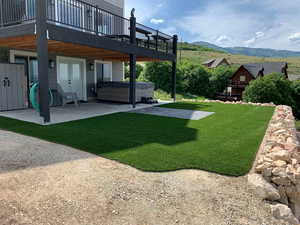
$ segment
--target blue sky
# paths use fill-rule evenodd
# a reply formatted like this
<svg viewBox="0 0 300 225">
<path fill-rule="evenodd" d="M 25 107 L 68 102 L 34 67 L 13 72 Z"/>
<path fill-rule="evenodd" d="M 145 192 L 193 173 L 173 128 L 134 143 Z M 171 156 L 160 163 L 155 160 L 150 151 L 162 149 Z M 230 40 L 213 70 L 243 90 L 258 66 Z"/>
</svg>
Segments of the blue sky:
<svg viewBox="0 0 300 225">
<path fill-rule="evenodd" d="M 262 48 L 287 49 L 288 50 L 300 51 L 300 0 L 125 0 L 125 13 L 128 17 L 132 7 L 136 8 L 137 21 L 157 29 L 158 28 L 164 32 L 172 34 L 176 33 L 185 41 L 191 42 L 196 41 L 207 41 L 222 46 L 240 46 Z"/>
</svg>

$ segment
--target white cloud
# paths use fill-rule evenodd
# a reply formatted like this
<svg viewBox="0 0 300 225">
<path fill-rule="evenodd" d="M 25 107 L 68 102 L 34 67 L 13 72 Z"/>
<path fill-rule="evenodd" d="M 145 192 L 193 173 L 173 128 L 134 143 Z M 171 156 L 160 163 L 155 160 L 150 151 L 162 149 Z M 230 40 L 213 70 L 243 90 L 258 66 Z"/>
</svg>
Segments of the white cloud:
<svg viewBox="0 0 300 225">
<path fill-rule="evenodd" d="M 261 38 L 265 36 L 264 32 L 256 32 L 256 38 Z"/>
<path fill-rule="evenodd" d="M 244 41 L 244 43 L 246 47 L 250 47 L 252 45 L 256 42 L 256 38 L 254 38 Z"/>
<path fill-rule="evenodd" d="M 205 8 L 201 7 L 200 8 L 186 13 L 183 17 L 176 20 L 175 24 L 187 33 L 191 41 L 206 41 L 224 46 L 248 46 L 262 48 L 269 48 L 295 50 L 300 50 L 300 37 L 299 26 L 300 14 L 296 12 L 299 8 L 300 0 L 266 0 L 262 1 L 256 0 L 245 0 L 241 1 L 227 0 L 220 4 L 220 0 L 216 0 L 208 4 Z M 231 37 L 228 39 L 223 37 Z"/>
<path fill-rule="evenodd" d="M 156 24 L 160 24 L 164 23 L 164 20 L 162 19 L 158 19 L 152 18 L 150 21 L 151 23 Z"/>
<path fill-rule="evenodd" d="M 255 37 L 252 38 L 248 40 L 244 41 L 244 45 L 247 47 L 251 47 L 255 44 L 258 42 L 256 41 L 258 41 L 265 36 L 265 33 L 260 31 L 255 33 Z"/>
<path fill-rule="evenodd" d="M 173 26 L 169 26 L 169 27 L 162 28 L 161 31 L 167 34 L 171 35 L 178 34 L 178 32 L 177 28 Z"/>
<path fill-rule="evenodd" d="M 289 36 L 288 39 L 293 42 L 297 42 L 300 41 L 300 32 L 296 33 L 295 33 Z"/>
<path fill-rule="evenodd" d="M 216 40 L 217 43 L 222 44 L 226 43 L 231 41 L 231 38 L 225 35 L 220 35 L 222 36 L 219 36 Z"/>
<path fill-rule="evenodd" d="M 190 13 L 178 22 L 179 26 L 184 30 L 194 36 L 193 40 L 197 41 L 202 40 L 211 42 L 217 44 L 221 44 L 225 46 L 241 45 L 241 40 L 247 40 L 249 37 L 249 32 L 254 33 L 256 32 L 255 29 L 259 29 L 260 25 L 260 21 L 254 20 L 252 19 L 256 16 L 241 11 L 235 10 L 232 4 L 220 4 L 210 3 L 205 9 L 197 10 Z"/>
<path fill-rule="evenodd" d="M 125 17 L 130 17 L 130 13 L 132 8 L 135 8 L 135 15 L 137 19 L 138 22 L 143 23 L 150 20 L 151 18 L 155 17 L 156 14 L 165 7 L 165 0 L 153 0 L 149 1 L 143 0 L 126 0 L 125 3 Z"/>
</svg>

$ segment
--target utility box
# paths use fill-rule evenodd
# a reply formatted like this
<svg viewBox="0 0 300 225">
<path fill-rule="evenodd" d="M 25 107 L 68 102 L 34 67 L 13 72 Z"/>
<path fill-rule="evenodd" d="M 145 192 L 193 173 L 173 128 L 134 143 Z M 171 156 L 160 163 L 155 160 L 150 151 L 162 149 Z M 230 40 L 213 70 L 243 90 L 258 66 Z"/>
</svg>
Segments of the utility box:
<svg viewBox="0 0 300 225">
<path fill-rule="evenodd" d="M 4 111 L 20 109 L 26 108 L 27 102 L 27 97 L 26 88 L 27 80 L 25 74 L 25 70 L 24 65 L 18 64 L 12 64 L 0 63 L 0 111 Z"/>
</svg>

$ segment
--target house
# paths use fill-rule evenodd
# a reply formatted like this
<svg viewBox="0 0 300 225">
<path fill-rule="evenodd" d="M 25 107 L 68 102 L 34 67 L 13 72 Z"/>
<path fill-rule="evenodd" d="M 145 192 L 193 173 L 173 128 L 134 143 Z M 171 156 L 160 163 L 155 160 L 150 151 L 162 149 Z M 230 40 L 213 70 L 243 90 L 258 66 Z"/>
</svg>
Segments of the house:
<svg viewBox="0 0 300 225">
<path fill-rule="evenodd" d="M 294 74 L 288 74 L 288 79 L 291 81 L 296 81 L 300 80 L 300 75 Z"/>
<path fill-rule="evenodd" d="M 216 68 L 220 66 L 229 66 L 230 64 L 226 58 L 219 58 L 215 59 L 211 59 L 204 62 L 201 64 L 209 68 Z"/>
<path fill-rule="evenodd" d="M 278 73 L 282 74 L 285 78 L 288 78 L 288 64 L 285 62 L 265 62 L 263 63 L 255 63 L 245 64 L 239 67 L 239 68 L 230 79 L 230 85 L 228 88 L 228 92 L 230 96 L 234 96 L 240 99 L 245 88 L 250 82 L 251 81 L 258 78 L 259 77 L 267 75 L 273 73 Z"/>
<path fill-rule="evenodd" d="M 177 35 L 171 36 L 136 22 L 133 8 L 130 19 L 124 18 L 124 0 L 4 0 L 0 0 L 0 46 L 9 48 L 9 60 L 10 66 L 17 64 L 24 65 L 24 78 L 20 75 L 15 76 L 3 65 L 3 84 L 0 88 L 0 94 L 3 90 L 6 95 L 11 97 L 14 93 L 20 93 L 12 98 L 20 105 L 12 107 L 7 110 L 31 107 L 29 99 L 31 86 L 38 81 L 39 98 L 38 99 L 40 115 L 46 124 L 51 119 L 49 101 L 49 88 L 53 98 L 54 105 L 60 105 L 60 100 L 59 86 L 66 92 L 74 92 L 80 101 L 89 101 L 97 98 L 102 83 L 112 82 L 110 90 L 113 92 L 115 86 L 125 88 L 129 103 L 134 107 L 139 100 L 136 96 L 136 82 L 135 77 L 137 61 L 171 61 L 173 66 L 172 75 L 172 95 L 175 99 L 177 39 Z M 124 76 L 124 62 L 130 62 L 130 83 L 123 82 Z M 11 80 L 19 85 L 9 85 Z M 17 68 L 12 69 L 20 72 L 23 69 Z M 12 91 L 7 91 L 9 86 Z M 0 97 L 0 106 L 2 101 Z"/>
</svg>

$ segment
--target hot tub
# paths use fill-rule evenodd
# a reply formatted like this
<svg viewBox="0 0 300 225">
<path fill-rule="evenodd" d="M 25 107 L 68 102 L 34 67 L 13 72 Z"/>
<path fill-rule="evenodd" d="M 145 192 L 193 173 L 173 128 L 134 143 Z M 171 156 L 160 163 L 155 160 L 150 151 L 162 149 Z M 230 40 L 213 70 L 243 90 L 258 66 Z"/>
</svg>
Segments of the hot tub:
<svg viewBox="0 0 300 225">
<path fill-rule="evenodd" d="M 97 90 L 97 99 L 103 101 L 120 102 L 125 103 L 129 103 L 130 87 L 130 86 L 129 82 L 102 82 L 99 86 Z M 136 102 L 141 102 L 142 97 L 148 97 L 146 98 L 152 97 L 153 99 L 154 95 L 154 84 L 150 82 L 137 82 L 136 85 Z"/>
</svg>

